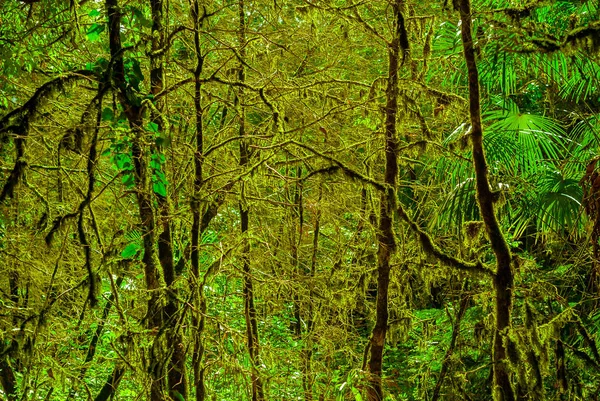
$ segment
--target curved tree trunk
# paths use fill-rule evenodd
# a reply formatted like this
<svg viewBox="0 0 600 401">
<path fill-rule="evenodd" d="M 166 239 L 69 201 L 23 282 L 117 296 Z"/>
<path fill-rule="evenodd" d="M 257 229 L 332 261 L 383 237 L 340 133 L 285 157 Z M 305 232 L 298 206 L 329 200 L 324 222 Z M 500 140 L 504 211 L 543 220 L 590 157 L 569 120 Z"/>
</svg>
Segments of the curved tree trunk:
<svg viewBox="0 0 600 401">
<path fill-rule="evenodd" d="M 506 357 L 506 350 L 503 344 L 503 333 L 510 325 L 512 304 L 513 273 L 511 268 L 512 258 L 511 253 L 500 228 L 494 210 L 494 201 L 495 195 L 491 190 L 488 179 L 488 170 L 483 147 L 483 134 L 481 120 L 479 84 L 472 34 L 470 0 L 460 0 L 458 4 L 461 18 L 461 30 L 465 61 L 467 65 L 468 73 L 469 98 L 471 125 L 472 129 L 471 134 L 473 157 L 476 178 L 477 198 L 481 215 L 485 225 L 487 234 L 496 257 L 497 269 L 494 276 L 496 324 L 494 335 L 493 353 L 494 397 L 495 401 L 515 401 L 515 396 L 511 385 L 509 371 L 505 361 Z"/>
<path fill-rule="evenodd" d="M 370 384 L 367 391 L 367 400 L 372 401 L 378 401 L 383 400 L 382 374 L 383 355 L 388 323 L 388 293 L 390 277 L 390 260 L 396 248 L 393 226 L 393 218 L 396 207 L 396 193 L 398 170 L 398 149 L 396 120 L 398 112 L 398 70 L 400 66 L 401 49 L 407 50 L 407 45 L 401 41 L 404 30 L 403 16 L 401 10 L 403 0 L 396 0 L 392 5 L 394 17 L 393 26 L 393 38 L 388 44 L 388 73 L 386 95 L 385 118 L 385 166 L 384 181 L 388 186 L 388 190 L 381 194 L 379 228 L 377 236 L 378 242 L 378 269 L 376 308 L 376 321 L 371 336 L 369 346 L 370 352 L 368 366 Z"/>
</svg>

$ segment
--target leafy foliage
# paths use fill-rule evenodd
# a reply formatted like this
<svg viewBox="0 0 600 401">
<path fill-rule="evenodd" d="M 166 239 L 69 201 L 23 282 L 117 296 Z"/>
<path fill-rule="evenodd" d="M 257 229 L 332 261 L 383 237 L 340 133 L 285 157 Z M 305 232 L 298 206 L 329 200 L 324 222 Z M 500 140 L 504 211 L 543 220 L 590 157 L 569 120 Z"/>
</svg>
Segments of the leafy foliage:
<svg viewBox="0 0 600 401">
<path fill-rule="evenodd" d="M 246 400 L 366 400 L 374 382 L 368 358 L 377 320 L 382 250 L 395 248 L 389 266 L 382 382 L 387 400 L 493 400 L 496 259 L 477 202 L 467 75 L 459 16 L 448 2 L 244 1 L 36 1 L 0 2 L 0 183 L 4 199 L 0 205 L 0 396 L 8 401 L 53 399 Z M 598 392 L 600 253 L 597 201 L 600 195 L 599 130 L 598 2 L 474 0 L 472 18 L 483 115 L 483 144 L 495 213 L 513 258 L 514 296 L 510 326 L 501 333 L 512 387 L 521 399 L 591 399 Z M 381 223 L 389 212 L 393 244 L 383 241 Z M 387 72 L 395 45 L 399 46 L 398 71 Z M 391 153 L 400 166 L 397 177 L 388 177 Z M 393 32 L 395 6 L 404 20 Z M 91 307 L 88 289 L 95 289 L 99 304 Z M 397 101 L 397 115 L 389 120 L 391 100 Z"/>
</svg>

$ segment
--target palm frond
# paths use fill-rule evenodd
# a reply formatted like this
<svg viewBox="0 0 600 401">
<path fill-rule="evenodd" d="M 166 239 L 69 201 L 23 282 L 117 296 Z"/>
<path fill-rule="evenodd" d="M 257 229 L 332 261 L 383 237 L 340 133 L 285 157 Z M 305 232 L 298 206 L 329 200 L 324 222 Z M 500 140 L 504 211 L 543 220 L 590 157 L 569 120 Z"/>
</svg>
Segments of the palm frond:
<svg viewBox="0 0 600 401">
<path fill-rule="evenodd" d="M 583 119 L 577 123 L 570 133 L 570 138 L 569 149 L 575 161 L 581 162 L 585 163 L 596 155 L 597 150 L 600 146 L 600 116 L 591 116 L 593 117 Z"/>
<path fill-rule="evenodd" d="M 553 120 L 542 115 L 527 113 L 521 113 L 516 106 L 512 105 L 509 109 L 487 112 L 483 120 L 491 123 L 486 130 L 485 139 L 489 143 L 511 143 L 515 146 L 508 150 L 514 153 L 514 164 L 506 163 L 507 168 L 514 165 L 515 169 L 510 172 L 515 175 L 520 173 L 533 174 L 538 174 L 544 161 L 556 161 L 561 160 L 566 151 L 564 144 L 566 136 L 564 129 Z M 496 153 L 503 151 L 502 149 L 489 146 L 488 158 L 493 159 Z"/>
<path fill-rule="evenodd" d="M 584 194 L 577 178 L 565 176 L 562 171 L 548 167 L 546 174 L 542 175 L 539 182 L 539 212 L 536 219 L 537 227 L 539 232 L 571 233 L 579 233 L 583 230 L 575 230 L 581 226 L 581 201 Z"/>
</svg>

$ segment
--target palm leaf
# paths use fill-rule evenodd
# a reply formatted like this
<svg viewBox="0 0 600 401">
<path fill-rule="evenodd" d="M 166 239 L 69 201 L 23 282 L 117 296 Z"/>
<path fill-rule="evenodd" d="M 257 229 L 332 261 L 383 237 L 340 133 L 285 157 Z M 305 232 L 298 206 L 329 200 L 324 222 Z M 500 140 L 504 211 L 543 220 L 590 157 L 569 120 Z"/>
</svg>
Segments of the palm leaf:
<svg viewBox="0 0 600 401">
<path fill-rule="evenodd" d="M 570 133 L 569 149 L 575 161 L 580 165 L 586 162 L 595 156 L 597 150 L 600 145 L 600 116 L 592 116 L 592 117 L 581 120 L 575 126 Z"/>
<path fill-rule="evenodd" d="M 553 232 L 560 233 L 564 232 L 573 233 L 579 233 L 583 230 L 576 230 L 581 224 L 581 202 L 583 195 L 582 189 L 577 178 L 567 177 L 562 171 L 548 167 L 546 174 L 541 176 L 539 184 L 539 211 L 536 221 L 539 232 Z"/>
<path fill-rule="evenodd" d="M 566 134 L 560 125 L 550 118 L 540 115 L 528 113 L 521 113 L 515 105 L 511 105 L 508 109 L 487 112 L 483 121 L 492 122 L 487 128 L 484 140 L 494 143 L 514 144 L 517 148 L 511 148 L 510 152 L 514 151 L 514 168 L 512 174 L 516 175 L 520 173 L 531 174 L 538 174 L 544 160 L 557 161 L 561 159 L 566 152 L 566 148 L 563 144 L 566 139 Z M 490 159 L 494 157 L 494 153 L 500 151 L 488 145 Z M 513 164 L 507 162 L 506 167 L 511 167 Z"/>
</svg>

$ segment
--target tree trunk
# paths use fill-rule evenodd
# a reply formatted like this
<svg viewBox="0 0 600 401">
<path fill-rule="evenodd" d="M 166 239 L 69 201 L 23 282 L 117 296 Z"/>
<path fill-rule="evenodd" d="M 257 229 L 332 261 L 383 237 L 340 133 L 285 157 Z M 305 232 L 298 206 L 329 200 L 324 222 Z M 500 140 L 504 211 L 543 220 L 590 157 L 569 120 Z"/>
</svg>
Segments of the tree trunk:
<svg viewBox="0 0 600 401">
<path fill-rule="evenodd" d="M 300 269 L 300 259 L 299 250 L 300 250 L 303 233 L 304 218 L 303 215 L 303 190 L 301 181 L 297 181 L 294 191 L 294 206 L 292 209 L 292 215 L 290 223 L 291 228 L 290 233 L 290 241 L 292 261 L 294 274 L 298 276 L 298 282 L 304 282 L 300 278 L 303 273 Z M 302 333 L 302 310 L 298 293 L 300 291 L 296 291 L 293 302 L 294 306 L 294 317 L 295 321 L 294 328 L 294 335 L 300 340 Z M 295 178 L 300 180 L 302 175 L 302 169 L 300 165 L 298 165 L 295 172 Z M 298 216 L 297 231 L 295 228 L 295 216 Z"/>
<path fill-rule="evenodd" d="M 167 365 L 167 378 L 170 394 L 175 395 L 180 394 L 184 399 L 188 399 L 188 391 L 186 367 L 186 354 L 179 323 L 180 319 L 177 315 L 178 307 L 175 296 L 168 295 L 164 310 L 164 318 L 167 322 L 166 335 L 167 342 L 171 348 L 171 356 Z M 164 58 L 162 49 L 165 45 L 164 40 L 163 14 L 164 8 L 162 0 L 151 0 L 152 32 L 152 52 L 150 56 L 150 62 L 151 66 L 150 75 L 151 92 L 155 97 L 155 109 L 151 116 L 153 121 L 158 127 L 157 131 L 162 135 L 166 135 L 165 128 L 160 115 L 164 108 L 164 100 L 156 98 L 164 87 Z M 158 236 L 158 255 L 166 285 L 172 292 L 176 276 L 174 262 L 171 228 L 171 215 L 168 192 L 166 196 L 156 195 L 159 213 L 158 220 L 162 231 Z M 166 358 L 167 352 L 161 341 L 157 337 L 157 354 Z M 157 146 L 153 151 L 157 154 L 162 154 L 162 150 Z"/>
<path fill-rule="evenodd" d="M 195 142 L 193 196 L 194 200 L 192 206 L 193 219 L 191 233 L 191 272 L 194 283 L 197 287 L 196 302 L 198 312 L 193 314 L 192 323 L 195 330 L 192 364 L 194 373 L 194 384 L 196 401 L 204 401 L 206 396 L 206 388 L 204 380 L 204 335 L 206 308 L 207 308 L 203 290 L 203 283 L 200 279 L 199 254 L 199 242 L 202 231 L 202 226 L 200 207 L 198 200 L 203 183 L 203 130 L 202 85 L 200 80 L 203 69 L 204 57 L 201 50 L 200 31 L 204 14 L 200 15 L 200 7 L 198 0 L 194 0 L 191 6 L 191 13 L 194 25 L 194 45 L 196 57 L 196 66 L 194 70 L 194 98 L 195 120 Z"/>
<path fill-rule="evenodd" d="M 483 147 L 483 134 L 481 120 L 479 84 L 472 34 L 470 0 L 460 0 L 458 4 L 461 18 L 461 32 L 465 58 L 468 72 L 469 100 L 471 124 L 471 136 L 473 152 L 473 160 L 476 177 L 477 198 L 480 211 L 492 249 L 496 257 L 497 269 L 494 277 L 496 323 L 493 348 L 494 397 L 495 401 L 515 401 L 515 396 L 511 383 L 509 371 L 505 361 L 506 357 L 506 350 L 503 344 L 503 332 L 510 326 L 512 303 L 513 273 L 511 268 L 512 256 L 498 223 L 494 209 L 494 199 L 495 195 L 491 190 L 488 179 L 488 170 Z"/>
<path fill-rule="evenodd" d="M 107 401 L 113 397 L 116 391 L 121 380 L 125 373 L 125 367 L 120 365 L 116 365 L 112 373 L 108 376 L 107 380 L 101 390 L 98 394 L 94 399 L 94 401 Z"/>
<path fill-rule="evenodd" d="M 12 368 L 8 362 L 8 355 L 4 355 L 0 361 L 0 383 L 2 386 L 3 391 L 7 398 L 7 401 L 13 401 L 17 400 L 16 390 L 17 386 L 16 377 Z"/>
<path fill-rule="evenodd" d="M 378 269 L 376 308 L 376 321 L 371 335 L 369 347 L 370 353 L 368 365 L 369 379 L 370 384 L 367 393 L 367 400 L 372 401 L 378 401 L 383 400 L 382 374 L 383 354 L 388 325 L 388 293 L 390 277 L 390 260 L 396 248 L 393 226 L 393 218 L 396 207 L 396 193 L 398 170 L 398 148 L 396 127 L 396 121 L 398 110 L 398 71 L 400 64 L 400 58 L 401 48 L 408 49 L 401 45 L 402 32 L 404 29 L 403 16 L 401 12 L 402 0 L 396 0 L 392 6 L 394 17 L 393 39 L 388 44 L 388 73 L 386 95 L 385 118 L 385 166 L 384 181 L 389 186 L 387 191 L 381 194 L 379 229 L 377 234 L 378 244 Z"/>
<path fill-rule="evenodd" d="M 131 101 L 132 97 L 136 96 L 126 84 L 121 37 L 121 13 L 117 0 L 106 0 L 105 4 L 109 21 L 108 28 L 113 80 L 117 88 L 117 96 L 124 110 L 130 127 L 133 133 L 132 146 L 132 156 L 134 164 L 134 173 L 136 189 L 136 195 L 140 219 L 140 228 L 144 253 L 142 261 L 147 289 L 151 295 L 148 304 L 146 320 L 147 327 L 151 330 L 159 330 L 163 325 L 162 308 L 157 290 L 160 286 L 160 279 L 157 268 L 155 246 L 155 236 L 156 226 L 151 196 L 149 193 L 147 171 L 147 163 L 142 146 L 144 142 L 143 118 L 140 104 Z M 164 361 L 159 354 L 152 353 L 149 370 L 151 378 L 150 401 L 161 401 L 165 399 Z M 159 341 L 158 337 L 155 341 Z"/>
<path fill-rule="evenodd" d="M 252 401 L 259 401 L 264 400 L 263 385 L 257 368 L 260 352 L 258 330 L 254 300 L 254 295 L 252 275 L 250 264 L 250 245 L 248 236 L 249 222 L 249 214 L 248 205 L 244 198 L 245 185 L 242 180 L 240 184 L 241 200 L 239 207 L 241 226 L 241 233 L 243 238 L 242 257 L 244 279 L 243 290 L 245 313 L 247 344 L 251 365 Z M 240 160 L 240 165 L 242 169 L 247 167 L 249 163 L 249 157 L 248 142 L 244 139 L 246 135 L 244 97 L 244 88 L 240 86 L 237 94 L 236 103 L 239 109 L 239 130 L 240 144 L 239 148 Z M 239 22 L 238 38 L 239 42 L 239 54 L 242 60 L 245 58 L 246 33 L 245 9 L 244 0 L 239 0 L 238 4 Z M 238 77 L 240 83 L 245 83 L 245 69 L 243 63 L 240 63 Z"/>
<path fill-rule="evenodd" d="M 307 310 L 307 327 L 305 339 L 305 344 L 302 353 L 303 387 L 305 397 L 305 401 L 313 401 L 313 388 L 315 376 L 312 370 L 312 360 L 315 337 L 313 332 L 314 320 L 314 310 L 316 309 L 312 302 L 314 292 L 312 284 L 316 271 L 320 230 L 321 220 L 321 210 L 318 205 L 315 210 L 313 238 L 312 241 L 312 249 L 310 267 L 310 279 L 309 302 Z M 323 189 L 321 183 L 319 186 L 319 193 L 317 201 L 317 205 L 321 204 Z"/>
</svg>

